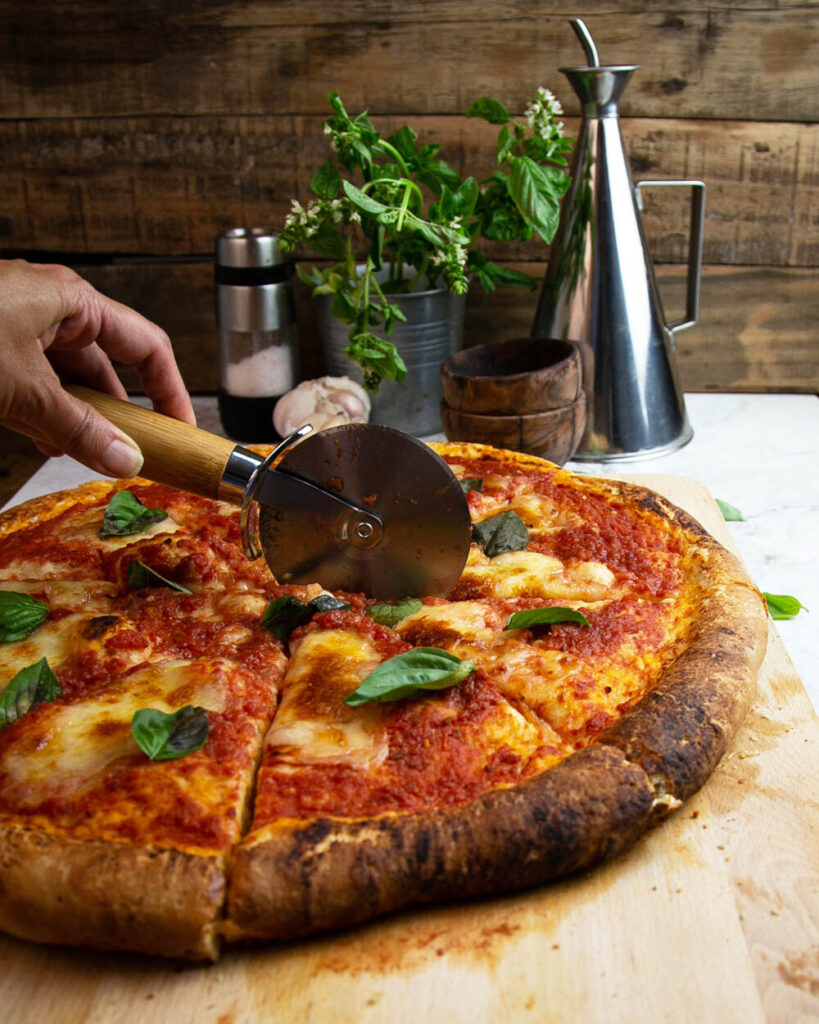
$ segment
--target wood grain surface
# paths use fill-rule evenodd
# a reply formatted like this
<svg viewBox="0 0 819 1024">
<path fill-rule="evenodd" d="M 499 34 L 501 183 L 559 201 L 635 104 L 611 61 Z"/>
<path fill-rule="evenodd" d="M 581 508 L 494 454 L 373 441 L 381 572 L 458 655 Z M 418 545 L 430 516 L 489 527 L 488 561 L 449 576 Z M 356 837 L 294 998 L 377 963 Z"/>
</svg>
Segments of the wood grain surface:
<svg viewBox="0 0 819 1024">
<path fill-rule="evenodd" d="M 337 88 L 353 106 L 377 112 L 453 113 L 463 111 L 473 95 L 497 95 L 520 110 L 534 83 L 563 89 L 559 66 L 581 64 L 583 53 L 568 23 L 569 16 L 585 17 L 597 42 L 602 64 L 639 63 L 645 70 L 628 92 L 626 114 L 643 117 L 663 116 L 672 104 L 677 117 L 811 121 L 816 114 L 815 70 L 819 56 L 815 3 L 722 0 L 686 10 L 668 0 L 626 9 L 613 1 L 578 0 L 568 12 L 563 4 L 533 0 L 474 4 L 466 0 L 384 0 L 375 8 L 364 0 L 339 5 L 331 0 L 243 0 L 196 0 L 174 4 L 112 5 L 105 0 L 43 5 L 4 0 L 0 5 L 0 107 L 10 116 L 25 118 L 153 114 L 324 112 L 327 92 Z M 573 98 L 566 109 L 578 112 Z"/>
<path fill-rule="evenodd" d="M 623 856 L 599 869 L 545 888 L 510 897 L 407 912 L 348 932 L 290 945 L 232 949 L 213 967 L 180 967 L 149 959 L 40 947 L 0 935 L 0 1003 L 4 1024 L 99 1022 L 260 1024 L 299 1021 L 359 1024 L 427 1021 L 448 1024 L 600 1021 L 628 1023 L 791 1024 L 819 1019 L 819 721 L 773 627 L 758 697 L 732 749 L 701 792 Z M 709 493 L 700 485 L 680 477 L 629 477 L 660 490 L 700 519 L 721 540 L 730 545 L 730 536 Z"/>
<path fill-rule="evenodd" d="M 688 389 L 819 390 L 819 314 L 815 272 L 819 261 L 819 99 L 819 0 L 719 0 L 683 9 L 669 0 L 654 3 L 578 0 L 570 12 L 553 0 L 489 0 L 479 5 L 463 0 L 388 0 L 339 4 L 329 0 L 148 0 L 136 6 L 88 0 L 62 4 L 0 2 L 0 256 L 69 263 L 167 328 L 176 341 L 188 384 L 194 391 L 215 389 L 217 372 L 209 272 L 194 265 L 212 259 L 216 234 L 225 228 L 263 224 L 280 229 L 292 198 L 307 199 L 311 177 L 328 153 L 321 127 L 330 90 L 338 90 L 353 113 L 366 108 L 385 134 L 408 122 L 461 172 L 479 178 L 492 172 L 496 128 L 463 116 L 476 97 L 494 95 L 519 116 L 538 84 L 551 88 L 564 103 L 568 132 L 578 130 L 579 103 L 559 69 L 585 60 L 568 18 L 585 18 L 604 63 L 639 63 L 620 104 L 623 133 L 634 179 L 700 178 L 707 184 L 702 313 L 697 326 L 679 337 L 681 374 Z M 662 282 L 675 297 L 688 240 L 688 202 L 683 189 L 647 191 L 643 227 Z M 476 343 L 530 329 L 533 297 L 476 295 L 470 297 L 468 332 Z M 545 244 L 487 246 L 489 257 L 542 269 L 548 256 Z M 313 334 L 306 330 L 305 377 L 321 372 Z"/>
<path fill-rule="evenodd" d="M 235 225 L 265 224 L 280 229 L 295 197 L 306 204 L 313 172 L 331 155 L 321 126 L 330 109 L 325 106 L 319 117 L 298 115 L 81 118 L 0 121 L 0 148 L 4 155 L 0 179 L 0 243 L 18 250 L 57 250 L 103 254 L 212 255 L 216 233 Z M 622 129 L 634 179 L 697 178 L 707 182 L 704 262 L 758 266 L 816 266 L 819 262 L 819 239 L 814 212 L 819 204 L 819 125 L 769 124 L 758 121 L 692 120 L 669 118 L 622 118 Z M 423 142 L 440 142 L 442 155 L 462 173 L 480 179 L 492 174 L 498 128 L 460 115 L 444 116 L 408 115 L 373 118 L 385 136 L 409 121 Z M 690 195 L 686 190 L 646 190 L 643 222 L 651 252 L 658 262 L 686 262 Z M 520 260 L 545 258 L 547 246 L 537 241 L 525 245 L 491 244 L 485 250 L 495 258 Z M 579 119 L 566 118 L 567 132 L 577 135 Z M 475 90 L 465 101 L 463 109 L 481 93 Z M 556 91 L 566 98 L 566 83 Z"/>
<path fill-rule="evenodd" d="M 700 322 L 695 327 L 677 334 L 677 358 L 684 389 L 691 391 L 819 391 L 819 291 L 814 270 L 709 266 L 703 272 Z M 217 333 L 213 309 L 213 268 L 209 261 L 168 265 L 162 263 L 77 267 L 96 287 L 161 324 L 170 335 L 186 384 L 193 392 L 214 391 L 218 385 Z M 476 286 L 470 290 L 466 310 L 464 345 L 470 345 L 529 335 L 532 327 L 539 293 L 507 287 L 487 296 Z M 313 312 L 306 288 L 296 281 L 295 290 L 302 378 L 316 377 L 325 371 Z M 662 265 L 654 269 L 669 321 L 684 311 L 686 269 L 682 266 Z M 540 282 L 545 274 L 546 262 L 516 264 Z M 135 376 L 125 377 L 131 387 L 138 387 Z"/>
</svg>

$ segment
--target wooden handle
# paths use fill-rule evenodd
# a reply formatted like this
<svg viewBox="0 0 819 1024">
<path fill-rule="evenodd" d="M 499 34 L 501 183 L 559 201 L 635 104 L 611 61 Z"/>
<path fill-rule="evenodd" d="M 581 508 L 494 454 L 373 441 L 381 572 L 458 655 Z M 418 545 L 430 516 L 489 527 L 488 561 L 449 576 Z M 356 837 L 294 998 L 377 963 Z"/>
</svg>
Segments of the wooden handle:
<svg viewBox="0 0 819 1024">
<path fill-rule="evenodd" d="M 144 457 L 144 464 L 140 474 L 148 479 L 210 498 L 218 497 L 223 473 L 229 457 L 236 445 L 232 442 L 175 419 L 142 407 L 81 386 L 69 385 L 66 389 L 76 397 L 90 405 L 127 434 L 139 445 Z"/>
</svg>

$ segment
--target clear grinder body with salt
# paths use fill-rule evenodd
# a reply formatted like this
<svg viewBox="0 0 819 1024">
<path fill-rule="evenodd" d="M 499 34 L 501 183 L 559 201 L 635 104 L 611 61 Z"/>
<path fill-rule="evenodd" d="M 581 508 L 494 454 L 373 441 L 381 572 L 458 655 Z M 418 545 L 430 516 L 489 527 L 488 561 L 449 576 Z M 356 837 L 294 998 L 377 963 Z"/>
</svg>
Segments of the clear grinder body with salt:
<svg viewBox="0 0 819 1024">
<path fill-rule="evenodd" d="M 273 409 L 279 398 L 294 387 L 298 379 L 298 360 L 296 326 L 291 287 L 293 264 L 282 256 L 276 234 L 269 229 L 241 227 L 224 231 L 217 237 L 215 267 L 215 313 L 219 336 L 220 385 L 218 395 L 220 419 L 225 432 L 232 439 L 246 443 L 269 443 L 278 439 L 272 420 Z"/>
</svg>

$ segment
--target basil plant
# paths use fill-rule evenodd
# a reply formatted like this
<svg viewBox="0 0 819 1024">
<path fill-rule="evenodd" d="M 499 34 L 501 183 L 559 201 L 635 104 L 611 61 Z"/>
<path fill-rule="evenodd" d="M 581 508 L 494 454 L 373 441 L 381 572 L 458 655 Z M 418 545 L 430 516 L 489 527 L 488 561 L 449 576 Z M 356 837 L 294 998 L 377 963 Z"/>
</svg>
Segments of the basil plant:
<svg viewBox="0 0 819 1024">
<path fill-rule="evenodd" d="M 534 234 L 551 243 L 558 226 L 560 201 L 569 186 L 567 160 L 572 141 L 563 135 L 560 104 L 549 91 L 541 88 L 525 111 L 523 122 L 516 120 L 501 102 L 488 98 L 477 99 L 466 113 L 498 126 L 495 171 L 486 179 L 463 178 L 439 153 L 439 143 L 420 144 L 415 130 L 406 125 L 384 139 L 364 112 L 351 118 L 336 91 L 328 97 L 333 114 L 323 124 L 334 155 L 317 170 L 310 185 L 314 197 L 306 207 L 294 200 L 279 239 L 284 252 L 292 252 L 298 245 L 333 263 L 308 273 L 299 267 L 299 275 L 317 295 L 332 295 L 331 314 L 350 326 L 345 354 L 361 367 L 365 387 L 376 392 L 382 379 L 402 380 L 407 369 L 388 337 L 397 322 L 406 319 L 390 295 L 443 286 L 456 295 L 465 293 L 473 276 L 488 293 L 501 284 L 536 288 L 531 276 L 500 266 L 477 251 L 476 241 L 527 242 Z"/>
</svg>

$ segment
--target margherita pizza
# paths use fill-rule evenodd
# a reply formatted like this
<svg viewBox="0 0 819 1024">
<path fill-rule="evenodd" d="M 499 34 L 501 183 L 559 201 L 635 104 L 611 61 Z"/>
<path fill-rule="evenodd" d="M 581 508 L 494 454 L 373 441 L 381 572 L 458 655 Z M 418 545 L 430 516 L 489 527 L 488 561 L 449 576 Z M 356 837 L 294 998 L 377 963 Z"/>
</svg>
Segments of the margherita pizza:
<svg viewBox="0 0 819 1024">
<path fill-rule="evenodd" d="M 532 457 L 476 445 L 434 445 L 463 483 L 473 520 L 473 544 L 462 578 L 448 597 L 377 603 L 360 594 L 326 593 L 318 586 L 283 586 L 241 553 L 238 509 L 140 480 L 94 483 L 23 504 L 0 516 L 0 928 L 27 939 L 196 959 L 215 959 L 223 941 L 286 939 L 347 926 L 408 905 L 538 885 L 615 855 L 699 788 L 723 755 L 750 702 L 767 635 L 765 605 L 736 560 L 686 514 L 650 491 L 626 484 L 582 477 Z"/>
</svg>

